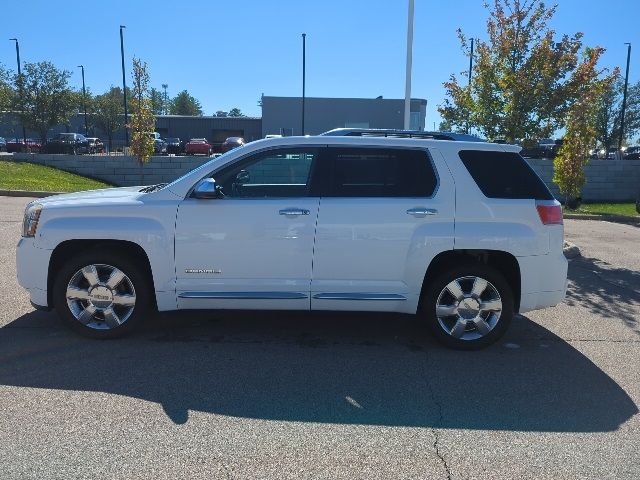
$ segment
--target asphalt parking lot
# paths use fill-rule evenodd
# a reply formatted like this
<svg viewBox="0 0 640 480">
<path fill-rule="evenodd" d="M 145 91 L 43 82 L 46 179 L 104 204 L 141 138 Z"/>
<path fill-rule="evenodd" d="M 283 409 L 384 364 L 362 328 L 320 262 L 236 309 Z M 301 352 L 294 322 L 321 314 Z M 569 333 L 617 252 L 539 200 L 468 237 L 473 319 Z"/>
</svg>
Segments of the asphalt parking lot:
<svg viewBox="0 0 640 480">
<path fill-rule="evenodd" d="M 640 228 L 606 222 L 566 220 L 567 238 L 580 246 L 583 256 L 570 262 L 568 299 L 560 306 L 518 317 L 500 343 L 479 352 L 448 351 L 436 344 L 413 318 L 385 315 L 242 313 L 183 313 L 164 316 L 129 339 L 99 342 L 80 338 L 63 327 L 52 313 L 34 312 L 15 278 L 15 251 L 24 204 L 30 199 L 0 197 L 0 477 L 4 479 L 30 478 L 359 478 L 366 479 L 425 478 L 640 479 Z"/>
</svg>

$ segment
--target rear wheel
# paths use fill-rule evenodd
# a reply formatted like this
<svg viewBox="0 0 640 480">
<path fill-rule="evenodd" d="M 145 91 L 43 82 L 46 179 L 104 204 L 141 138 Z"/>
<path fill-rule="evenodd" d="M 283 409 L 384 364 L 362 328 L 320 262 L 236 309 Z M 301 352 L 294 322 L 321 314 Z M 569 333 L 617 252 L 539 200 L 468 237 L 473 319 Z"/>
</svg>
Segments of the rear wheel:
<svg viewBox="0 0 640 480">
<path fill-rule="evenodd" d="M 503 275 L 493 268 L 483 264 L 471 264 L 455 267 L 437 276 L 427 287 L 421 302 L 421 314 L 426 320 L 436 339 L 447 347 L 465 350 L 472 350 L 482 348 L 495 342 L 505 333 L 512 319 L 514 312 L 513 294 Z"/>
<path fill-rule="evenodd" d="M 81 334 L 93 338 L 113 338 L 125 335 L 142 323 L 153 311 L 152 292 L 151 283 L 141 266 L 131 258 L 107 252 L 89 251 L 80 254 L 68 261 L 55 278 L 53 292 L 55 308 L 59 315 L 72 329 Z"/>
</svg>

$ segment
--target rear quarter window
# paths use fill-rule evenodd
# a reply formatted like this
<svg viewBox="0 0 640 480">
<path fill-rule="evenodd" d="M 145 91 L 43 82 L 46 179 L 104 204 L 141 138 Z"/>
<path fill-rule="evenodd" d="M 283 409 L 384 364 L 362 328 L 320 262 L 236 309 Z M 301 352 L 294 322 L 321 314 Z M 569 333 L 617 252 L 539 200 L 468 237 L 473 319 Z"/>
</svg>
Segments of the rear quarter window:
<svg viewBox="0 0 640 480">
<path fill-rule="evenodd" d="M 534 171 L 518 153 L 512 152 L 487 151 L 481 150 L 460 150 L 459 156 L 468 171 L 484 195 L 489 198 L 520 199 L 553 200 L 554 198 L 547 187 Z"/>
</svg>

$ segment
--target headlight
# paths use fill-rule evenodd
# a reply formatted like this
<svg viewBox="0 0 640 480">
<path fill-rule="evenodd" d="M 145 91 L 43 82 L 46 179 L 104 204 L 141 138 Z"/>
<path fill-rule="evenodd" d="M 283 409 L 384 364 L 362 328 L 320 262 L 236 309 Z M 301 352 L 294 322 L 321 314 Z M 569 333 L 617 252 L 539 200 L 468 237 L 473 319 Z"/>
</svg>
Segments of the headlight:
<svg viewBox="0 0 640 480">
<path fill-rule="evenodd" d="M 36 232 L 41 212 L 43 207 L 39 204 L 35 203 L 36 204 L 30 204 L 26 207 L 24 215 L 22 237 L 34 237 Z"/>
</svg>

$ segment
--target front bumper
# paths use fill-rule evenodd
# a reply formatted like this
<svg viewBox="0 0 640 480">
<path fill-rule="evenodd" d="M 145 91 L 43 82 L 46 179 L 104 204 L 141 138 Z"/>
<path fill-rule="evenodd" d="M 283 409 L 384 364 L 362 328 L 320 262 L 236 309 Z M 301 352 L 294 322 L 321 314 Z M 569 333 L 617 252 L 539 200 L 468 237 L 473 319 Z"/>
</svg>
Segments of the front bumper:
<svg viewBox="0 0 640 480">
<path fill-rule="evenodd" d="M 49 308 L 47 289 L 49 262 L 53 250 L 41 249 L 35 245 L 35 238 L 21 238 L 17 246 L 16 253 L 17 278 L 19 284 L 29 292 L 30 296 L 30 301 L 34 304 L 42 308 Z"/>
</svg>

